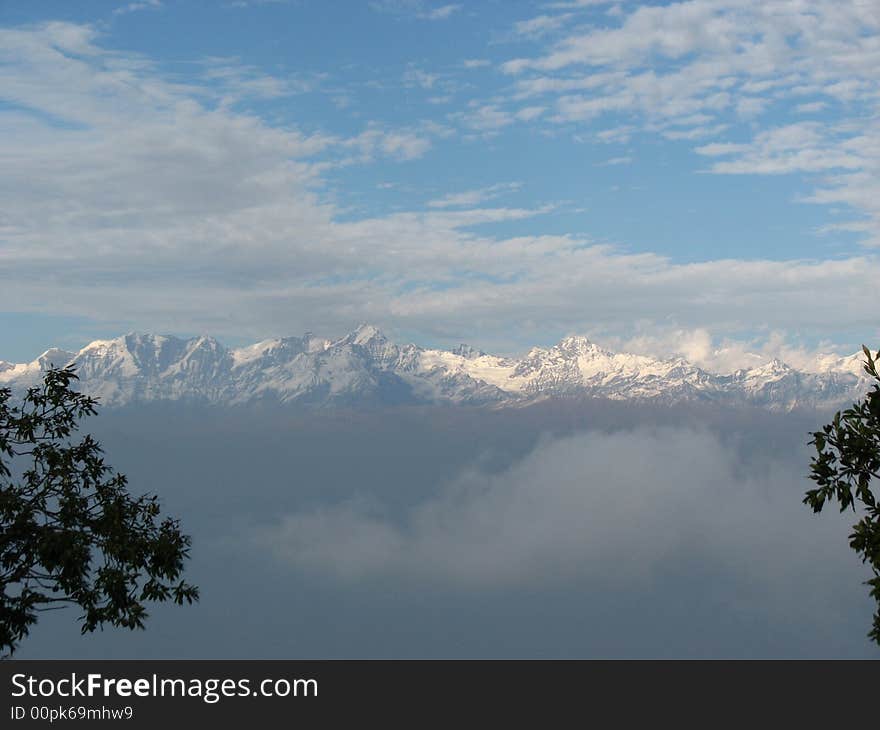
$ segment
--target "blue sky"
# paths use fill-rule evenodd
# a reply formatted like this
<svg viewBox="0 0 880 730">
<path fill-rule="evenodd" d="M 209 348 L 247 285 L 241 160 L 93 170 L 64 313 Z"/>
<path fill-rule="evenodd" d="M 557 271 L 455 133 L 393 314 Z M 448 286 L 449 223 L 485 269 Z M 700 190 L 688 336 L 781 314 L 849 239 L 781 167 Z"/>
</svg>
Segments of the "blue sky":
<svg viewBox="0 0 880 730">
<path fill-rule="evenodd" d="M 880 5 L 874 1 L 696 0 L 681 3 L 364 1 L 102 2 L 0 4 L 0 261 L 0 359 L 28 360 L 51 344 L 71 347 L 133 329 L 181 334 L 212 333 L 231 343 L 310 330 L 333 336 L 367 320 L 406 340 L 443 345 L 465 340 L 500 352 L 515 352 L 577 331 L 607 344 L 706 360 L 721 347 L 733 357 L 745 348 L 802 360 L 818 349 L 850 350 L 879 338 L 873 292 L 880 270 L 875 248 L 880 242 Z"/>
</svg>

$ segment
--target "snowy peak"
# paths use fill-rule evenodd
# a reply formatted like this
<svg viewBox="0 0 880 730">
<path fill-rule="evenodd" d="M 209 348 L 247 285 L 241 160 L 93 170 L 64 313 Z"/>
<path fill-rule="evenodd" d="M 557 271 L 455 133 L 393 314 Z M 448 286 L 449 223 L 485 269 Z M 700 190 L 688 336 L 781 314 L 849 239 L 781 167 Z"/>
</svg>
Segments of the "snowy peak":
<svg viewBox="0 0 880 730">
<path fill-rule="evenodd" d="M 553 349 L 559 352 L 571 355 L 582 356 L 593 358 L 599 357 L 604 358 L 608 358 L 613 357 L 613 353 L 604 349 L 584 336 L 569 336 L 562 339 Z"/>
<path fill-rule="evenodd" d="M 393 343 L 378 329 L 371 325 L 361 325 L 350 333 L 336 341 L 330 343 L 329 347 L 333 348 L 358 347 L 362 348 L 368 352 L 373 353 L 384 354 L 397 351 L 397 346 Z"/>
<path fill-rule="evenodd" d="M 381 369 L 385 370 L 393 368 L 400 356 L 400 348 L 392 342 L 378 329 L 372 325 L 362 324 L 351 333 L 337 341 L 330 344 L 329 349 L 345 350 L 351 348 L 362 351 L 365 356 Z"/>
<path fill-rule="evenodd" d="M 131 333 L 111 340 L 99 340 L 89 344 L 73 357 L 81 378 L 111 374 L 126 377 L 158 376 L 170 370 L 197 369 L 201 366 L 213 367 L 214 361 L 226 357 L 226 350 L 218 341 L 208 337 L 199 337 L 186 340 L 174 337 L 148 334 Z"/>
<path fill-rule="evenodd" d="M 526 391 L 562 394 L 577 391 L 604 391 L 618 398 L 658 396 L 663 389 L 651 384 L 660 379 L 667 379 L 667 384 L 680 386 L 682 379 L 703 380 L 706 373 L 679 358 L 664 360 L 644 356 L 610 352 L 585 337 L 573 336 L 565 338 L 549 349 L 534 348 L 516 368 L 515 375 L 526 380 Z"/>
<path fill-rule="evenodd" d="M 655 358 L 643 355 L 611 352 L 582 336 L 568 336 L 549 348 L 533 348 L 522 358 L 497 357 L 463 344 L 449 351 L 395 343 L 373 325 L 363 324 L 347 335 L 331 341 L 307 333 L 302 336 L 270 339 L 230 350 L 211 337 L 180 338 L 153 334 L 130 333 L 114 339 L 94 341 L 76 353 L 52 348 L 31 363 L 17 364 L 0 361 L 0 384 L 20 389 L 37 383 L 50 366 L 76 365 L 81 388 L 111 406 L 153 400 L 185 400 L 222 404 L 237 404 L 263 401 L 317 407 L 446 403 L 480 405 L 507 405 L 550 396 L 588 396 L 615 399 L 647 399 L 663 402 L 701 401 L 758 406 L 774 410 L 839 406 L 864 394 L 867 381 L 860 354 L 844 357 L 823 354 L 809 370 L 799 370 L 775 358 L 725 376 L 708 372 L 681 358 Z"/>
<path fill-rule="evenodd" d="M 774 358 L 765 364 L 744 370 L 737 371 L 743 379 L 779 380 L 796 372 L 793 368 L 777 358 Z"/>
<path fill-rule="evenodd" d="M 168 336 L 132 332 L 114 339 L 94 341 L 78 352 L 72 359 L 84 390 L 100 398 L 105 404 L 116 405 L 146 400 L 167 399 L 202 400 L 218 396 L 232 363 L 232 358 L 228 350 L 214 338 L 203 336 L 186 339 Z"/>
<path fill-rule="evenodd" d="M 304 338 L 286 337 L 282 338 L 265 340 L 248 346 L 235 349 L 230 351 L 233 368 L 239 368 L 251 366 L 257 364 L 264 367 L 272 365 L 278 365 L 289 361 L 299 355 L 309 351 L 308 343 Z"/>
<path fill-rule="evenodd" d="M 864 354 L 860 352 L 849 356 L 842 357 L 832 354 L 821 355 L 817 358 L 813 369 L 819 373 L 841 373 L 862 376 L 866 374 L 865 369 L 865 359 Z"/>
<path fill-rule="evenodd" d="M 70 363 L 75 354 L 58 348 L 51 348 L 29 363 L 12 363 L 0 360 L 0 386 L 15 385 L 22 387 L 28 387 L 36 384 L 42 379 L 43 373 L 53 367 L 63 367 Z"/>
<path fill-rule="evenodd" d="M 169 343 L 169 338 L 158 336 L 142 336 L 135 333 L 130 333 L 121 337 L 109 340 L 97 340 L 84 347 L 76 356 L 77 366 L 86 377 L 92 372 L 99 373 L 112 373 L 132 376 L 138 374 L 142 368 L 152 371 L 158 370 L 155 365 L 161 351 L 165 349 L 169 364 L 173 356 L 166 351 L 172 349 L 182 351 L 183 342 L 175 338 Z M 163 347 L 170 343 L 172 347 Z"/>
<path fill-rule="evenodd" d="M 216 376 L 229 370 L 232 365 L 232 357 L 228 350 L 214 338 L 206 337 L 200 337 L 185 342 L 183 352 L 176 359 L 166 366 L 164 357 L 159 359 L 158 366 L 165 366 L 161 373 L 167 375 L 174 373 L 180 375 L 187 374 L 203 378 Z"/>
<path fill-rule="evenodd" d="M 69 363 L 75 357 L 74 353 L 57 348 L 50 348 L 37 358 L 36 362 L 39 366 L 40 370 L 44 372 L 53 367 L 63 367 Z"/>
<path fill-rule="evenodd" d="M 380 345 L 388 342 L 388 338 L 377 328 L 368 324 L 361 324 L 355 330 L 339 340 L 337 344 L 351 344 L 363 346 Z"/>
</svg>

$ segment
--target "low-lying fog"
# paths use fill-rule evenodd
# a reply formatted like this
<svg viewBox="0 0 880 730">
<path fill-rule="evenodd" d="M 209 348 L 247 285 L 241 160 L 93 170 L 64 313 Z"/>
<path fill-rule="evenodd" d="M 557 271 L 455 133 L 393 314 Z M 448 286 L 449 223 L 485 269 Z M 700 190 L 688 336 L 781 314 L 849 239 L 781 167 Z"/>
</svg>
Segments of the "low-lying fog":
<svg viewBox="0 0 880 730">
<path fill-rule="evenodd" d="M 821 425 L 823 416 L 779 415 L 596 402 L 551 402 L 529 408 L 504 410 L 408 409 L 378 413 L 293 414 L 282 410 L 205 410 L 173 404 L 103 412 L 85 425 L 105 446 L 107 461 L 129 476 L 131 492 L 155 491 L 195 540 L 187 577 L 201 586 L 202 600 L 196 607 L 155 607 L 145 633 L 113 629 L 80 638 L 74 608 L 44 616 L 19 651 L 18 657 L 235 657 L 256 658 L 413 657 L 864 657 L 878 654 L 866 638 L 872 606 L 864 584 L 868 574 L 846 542 L 854 514 L 839 515 L 833 506 L 817 517 L 801 503 L 809 466 L 808 431 Z"/>
</svg>

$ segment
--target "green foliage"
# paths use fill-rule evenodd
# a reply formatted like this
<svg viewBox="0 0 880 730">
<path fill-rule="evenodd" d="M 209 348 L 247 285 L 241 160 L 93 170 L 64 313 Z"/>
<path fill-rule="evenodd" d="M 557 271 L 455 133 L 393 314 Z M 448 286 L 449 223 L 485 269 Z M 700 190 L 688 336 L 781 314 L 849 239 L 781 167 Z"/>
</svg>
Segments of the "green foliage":
<svg viewBox="0 0 880 730">
<path fill-rule="evenodd" d="M 819 487 L 807 491 L 803 502 L 819 513 L 827 501 L 836 500 L 842 512 L 849 508 L 856 512 L 857 503 L 864 516 L 854 525 L 849 544 L 871 569 L 874 577 L 865 583 L 870 586 L 870 594 L 877 602 L 878 608 L 874 615 L 872 629 L 867 636 L 880 645 L 880 508 L 871 487 L 873 480 L 880 477 L 880 379 L 877 369 L 880 351 L 873 356 L 868 348 L 862 347 L 866 357 L 865 370 L 875 381 L 865 399 L 836 414 L 831 423 L 814 433 L 810 444 L 815 446 L 817 453 L 812 459 L 810 477 Z"/>
<path fill-rule="evenodd" d="M 198 589 L 180 579 L 192 541 L 180 532 L 178 519 L 161 518 L 157 496 L 145 495 L 134 499 L 126 489 L 127 479 L 104 463 L 101 446 L 90 436 L 74 439 L 80 419 L 96 413 L 96 401 L 71 389 L 77 376 L 71 367 L 47 371 L 42 386 L 29 389 L 19 405 L 13 404 L 10 389 L 0 389 L 0 653 L 11 654 L 36 622 L 40 612 L 72 604 L 81 607 L 81 633 L 90 632 L 107 624 L 132 629 L 145 627 L 145 602 L 173 600 L 177 605 L 198 600 Z"/>
</svg>

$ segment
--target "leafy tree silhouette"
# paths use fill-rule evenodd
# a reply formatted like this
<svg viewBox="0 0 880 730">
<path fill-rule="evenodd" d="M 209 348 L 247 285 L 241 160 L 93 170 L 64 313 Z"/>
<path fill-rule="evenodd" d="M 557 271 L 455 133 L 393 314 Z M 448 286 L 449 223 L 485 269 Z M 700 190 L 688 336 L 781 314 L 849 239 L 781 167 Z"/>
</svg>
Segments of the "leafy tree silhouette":
<svg viewBox="0 0 880 730">
<path fill-rule="evenodd" d="M 864 515 L 855 525 L 849 538 L 852 549 L 871 567 L 874 577 L 864 583 L 870 586 L 870 594 L 877 602 L 872 628 L 867 637 L 880 645 L 880 508 L 871 487 L 873 480 L 880 478 L 880 378 L 877 368 L 880 350 L 873 357 L 868 347 L 862 346 L 866 358 L 864 369 L 875 381 L 864 399 L 845 410 L 837 413 L 829 424 L 813 434 L 810 444 L 815 446 L 817 454 L 812 458 L 810 477 L 819 487 L 807 491 L 803 501 L 817 513 L 821 511 L 827 501 L 836 500 L 842 513 L 849 507 L 855 512 L 857 502 Z"/>
<path fill-rule="evenodd" d="M 81 607 L 81 633 L 90 632 L 107 624 L 132 629 L 143 628 L 147 614 L 145 601 L 187 603 L 198 601 L 198 588 L 180 579 L 192 540 L 180 532 L 178 519 L 161 518 L 157 496 L 145 495 L 135 498 L 128 494 L 126 477 L 104 463 L 101 446 L 90 436 L 74 439 L 81 418 L 96 414 L 97 401 L 72 389 L 77 376 L 73 367 L 47 370 L 41 386 L 30 388 L 16 406 L 9 388 L 0 389 L 0 654 L 11 655 L 37 621 L 40 612 L 69 605 Z"/>
</svg>

